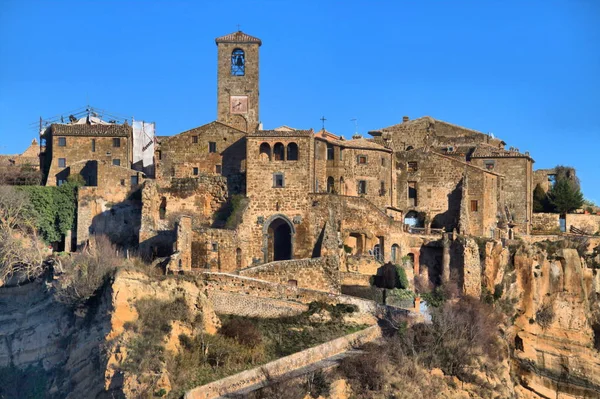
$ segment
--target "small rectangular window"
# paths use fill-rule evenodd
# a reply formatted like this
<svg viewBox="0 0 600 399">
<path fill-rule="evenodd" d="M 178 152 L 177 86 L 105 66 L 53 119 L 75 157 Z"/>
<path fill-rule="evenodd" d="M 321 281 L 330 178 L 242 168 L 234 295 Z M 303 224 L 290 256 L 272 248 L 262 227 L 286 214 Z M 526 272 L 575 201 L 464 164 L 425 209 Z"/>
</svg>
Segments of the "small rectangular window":
<svg viewBox="0 0 600 399">
<path fill-rule="evenodd" d="M 344 154 L 343 148 L 340 148 L 339 151 L 339 159 L 342 160 L 343 160 L 343 152 Z"/>
<path fill-rule="evenodd" d="M 329 144 L 327 144 L 326 153 L 326 159 L 329 160 L 334 160 L 334 149 L 333 145 Z"/>
<path fill-rule="evenodd" d="M 408 162 L 408 166 L 407 168 L 408 172 L 414 172 L 418 170 L 418 163 L 416 162 Z"/>
<path fill-rule="evenodd" d="M 383 156 L 381 159 L 381 166 L 385 167 L 386 165 L 386 160 Z"/>
<path fill-rule="evenodd" d="M 276 188 L 283 188 L 284 186 L 284 174 L 282 173 L 275 173 L 273 176 L 273 187 Z"/>
<path fill-rule="evenodd" d="M 358 183 L 358 189 L 357 187 L 358 194 L 366 194 L 367 192 L 367 182 L 364 180 L 359 180 Z"/>
<path fill-rule="evenodd" d="M 122 165 L 120 163 L 120 159 L 114 159 L 113 158 L 112 163 L 114 166 L 118 166 Z"/>
<path fill-rule="evenodd" d="M 217 147 L 216 142 L 209 142 L 209 153 L 216 153 L 217 151 Z"/>
<path fill-rule="evenodd" d="M 198 136 L 194 135 L 193 137 L 192 135 L 192 142 L 193 144 L 197 144 L 198 142 Z"/>
<path fill-rule="evenodd" d="M 92 139 L 91 144 L 91 151 L 94 152 L 96 151 L 96 140 L 94 139 Z"/>
<path fill-rule="evenodd" d="M 380 183 L 380 193 L 379 191 L 380 196 L 384 196 L 386 193 L 387 192 L 385 188 L 385 183 L 386 182 L 382 181 Z"/>
<path fill-rule="evenodd" d="M 121 179 L 120 181 L 120 185 L 123 186 L 125 186 L 125 179 Z"/>
<path fill-rule="evenodd" d="M 121 143 L 120 138 L 113 138 L 113 147 L 117 148 L 121 146 Z"/>
<path fill-rule="evenodd" d="M 473 212 L 477 212 L 478 210 L 478 201 L 476 200 L 471 200 L 471 211 Z"/>
<path fill-rule="evenodd" d="M 357 158 L 358 165 L 359 164 L 366 164 L 367 162 L 367 157 L 364 155 L 359 155 Z"/>
<path fill-rule="evenodd" d="M 217 242 L 213 242 L 212 245 L 212 251 L 214 252 L 218 252 L 219 248 L 219 246 Z"/>
<path fill-rule="evenodd" d="M 221 174 L 222 172 L 222 166 L 220 165 L 216 165 L 215 167 L 215 171 L 217 174 Z"/>
<path fill-rule="evenodd" d="M 66 145 L 66 138 L 64 137 L 59 137 L 58 140 L 58 146 L 63 147 L 67 146 Z"/>
<path fill-rule="evenodd" d="M 139 183 L 139 179 L 137 175 L 133 176 L 131 176 L 131 186 L 134 187 L 138 185 Z"/>
<path fill-rule="evenodd" d="M 195 176 L 199 174 L 199 170 L 198 167 L 193 167 L 193 175 L 195 175 Z"/>
<path fill-rule="evenodd" d="M 59 158 L 58 161 L 58 167 L 63 168 L 67 167 L 66 166 L 66 158 Z"/>
<path fill-rule="evenodd" d="M 57 186 L 60 186 L 66 183 L 66 180 L 64 179 L 57 179 Z"/>
</svg>

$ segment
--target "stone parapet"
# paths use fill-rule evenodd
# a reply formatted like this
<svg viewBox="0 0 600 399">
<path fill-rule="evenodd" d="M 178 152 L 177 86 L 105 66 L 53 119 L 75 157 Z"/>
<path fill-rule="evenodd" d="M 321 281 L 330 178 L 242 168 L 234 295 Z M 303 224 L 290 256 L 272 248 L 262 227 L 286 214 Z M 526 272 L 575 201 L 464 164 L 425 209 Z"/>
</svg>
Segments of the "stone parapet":
<svg viewBox="0 0 600 399">
<path fill-rule="evenodd" d="M 184 394 L 184 399 L 212 399 L 257 384 L 264 385 L 267 381 L 267 376 L 276 378 L 294 370 L 305 367 L 369 342 L 379 339 L 382 333 L 379 326 L 373 326 L 363 330 L 328 342 L 306 350 L 281 358 L 254 369 L 242 372 L 188 391 Z"/>
</svg>

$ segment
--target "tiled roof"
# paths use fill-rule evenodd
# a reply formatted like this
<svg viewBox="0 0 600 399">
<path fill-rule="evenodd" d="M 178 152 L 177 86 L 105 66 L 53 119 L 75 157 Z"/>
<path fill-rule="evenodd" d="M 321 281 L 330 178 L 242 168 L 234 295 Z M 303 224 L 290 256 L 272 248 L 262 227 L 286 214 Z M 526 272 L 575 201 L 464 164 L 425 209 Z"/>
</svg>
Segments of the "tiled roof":
<svg viewBox="0 0 600 399">
<path fill-rule="evenodd" d="M 391 152 L 391 150 L 373 141 L 366 139 L 362 138 L 358 139 L 347 140 L 342 142 L 344 147 L 351 148 L 370 149 L 387 151 Z"/>
<path fill-rule="evenodd" d="M 248 136 L 261 137 L 288 137 L 309 136 L 313 135 L 313 130 L 312 129 L 308 130 L 258 130 L 254 132 L 248 134 Z"/>
<path fill-rule="evenodd" d="M 479 144 L 475 149 L 471 155 L 471 158 L 498 158 L 502 157 L 517 158 L 531 158 L 529 154 L 527 153 L 524 154 L 519 152 L 518 149 L 511 148 L 508 150 L 484 144 Z"/>
<path fill-rule="evenodd" d="M 51 124 L 51 130 L 53 135 L 70 136 L 97 136 L 120 137 L 128 137 L 132 135 L 132 127 L 129 125 L 120 125 L 116 124 L 106 125 L 95 124 L 97 125 L 79 124 Z"/>
<path fill-rule="evenodd" d="M 327 131 L 320 130 L 316 135 L 315 133 L 315 138 L 346 148 L 377 150 L 391 152 L 391 150 L 379 144 L 377 144 L 374 140 L 362 138 L 358 139 L 344 140 L 343 136 L 337 136 Z"/>
<path fill-rule="evenodd" d="M 217 44 L 220 43 L 256 43 L 260 46 L 262 44 L 261 40 L 255 37 L 249 35 L 240 31 L 238 31 L 233 33 L 216 38 L 215 41 Z"/>
</svg>

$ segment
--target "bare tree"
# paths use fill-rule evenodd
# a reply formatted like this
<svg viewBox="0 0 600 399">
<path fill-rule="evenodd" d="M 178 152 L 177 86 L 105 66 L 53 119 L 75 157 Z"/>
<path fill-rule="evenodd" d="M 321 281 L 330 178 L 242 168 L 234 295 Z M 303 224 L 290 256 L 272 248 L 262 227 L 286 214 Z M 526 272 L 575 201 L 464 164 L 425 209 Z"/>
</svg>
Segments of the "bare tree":
<svg viewBox="0 0 600 399">
<path fill-rule="evenodd" d="M 8 186 L 0 186 L 0 285 L 2 285 L 9 279 L 16 275 L 27 280 L 39 276 L 44 270 L 45 249 L 42 241 L 38 236 L 34 221 L 26 211 L 30 203 L 26 194 Z"/>
</svg>

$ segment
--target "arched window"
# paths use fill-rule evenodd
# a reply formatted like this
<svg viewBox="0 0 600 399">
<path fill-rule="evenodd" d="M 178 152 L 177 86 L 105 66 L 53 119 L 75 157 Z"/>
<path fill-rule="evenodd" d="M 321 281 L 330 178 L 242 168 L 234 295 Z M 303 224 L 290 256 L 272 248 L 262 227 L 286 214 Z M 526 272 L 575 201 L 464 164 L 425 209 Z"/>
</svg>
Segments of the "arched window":
<svg viewBox="0 0 600 399">
<path fill-rule="evenodd" d="M 290 161 L 294 161 L 298 160 L 298 146 L 297 144 L 292 142 L 287 145 L 287 160 Z"/>
<path fill-rule="evenodd" d="M 406 151 L 409 151 L 414 149 L 414 147 L 412 146 L 408 146 L 406 149 Z"/>
<path fill-rule="evenodd" d="M 231 58 L 231 76 L 245 76 L 245 52 L 241 49 L 237 48 L 233 50 Z"/>
<path fill-rule="evenodd" d="M 340 176 L 339 189 L 341 195 L 345 195 L 345 185 L 344 178 Z"/>
<path fill-rule="evenodd" d="M 278 161 L 279 159 L 280 161 L 284 160 L 285 154 L 285 148 L 283 144 L 281 143 L 276 143 L 273 148 L 273 152 L 274 160 Z"/>
<path fill-rule="evenodd" d="M 327 180 L 327 192 L 330 193 L 334 193 L 335 191 L 335 182 L 333 177 L 329 176 Z"/>
<path fill-rule="evenodd" d="M 270 161 L 271 159 L 271 148 L 269 144 L 267 143 L 263 143 L 260 145 L 259 152 L 259 159 L 262 161 Z"/>
<path fill-rule="evenodd" d="M 159 216 L 161 220 L 164 220 L 166 218 L 167 206 L 167 201 L 166 197 L 162 197 L 161 202 L 159 208 Z"/>
<path fill-rule="evenodd" d="M 399 264 L 400 258 L 400 248 L 398 244 L 393 244 L 391 248 L 391 259 L 392 263 L 397 264 Z"/>
</svg>

